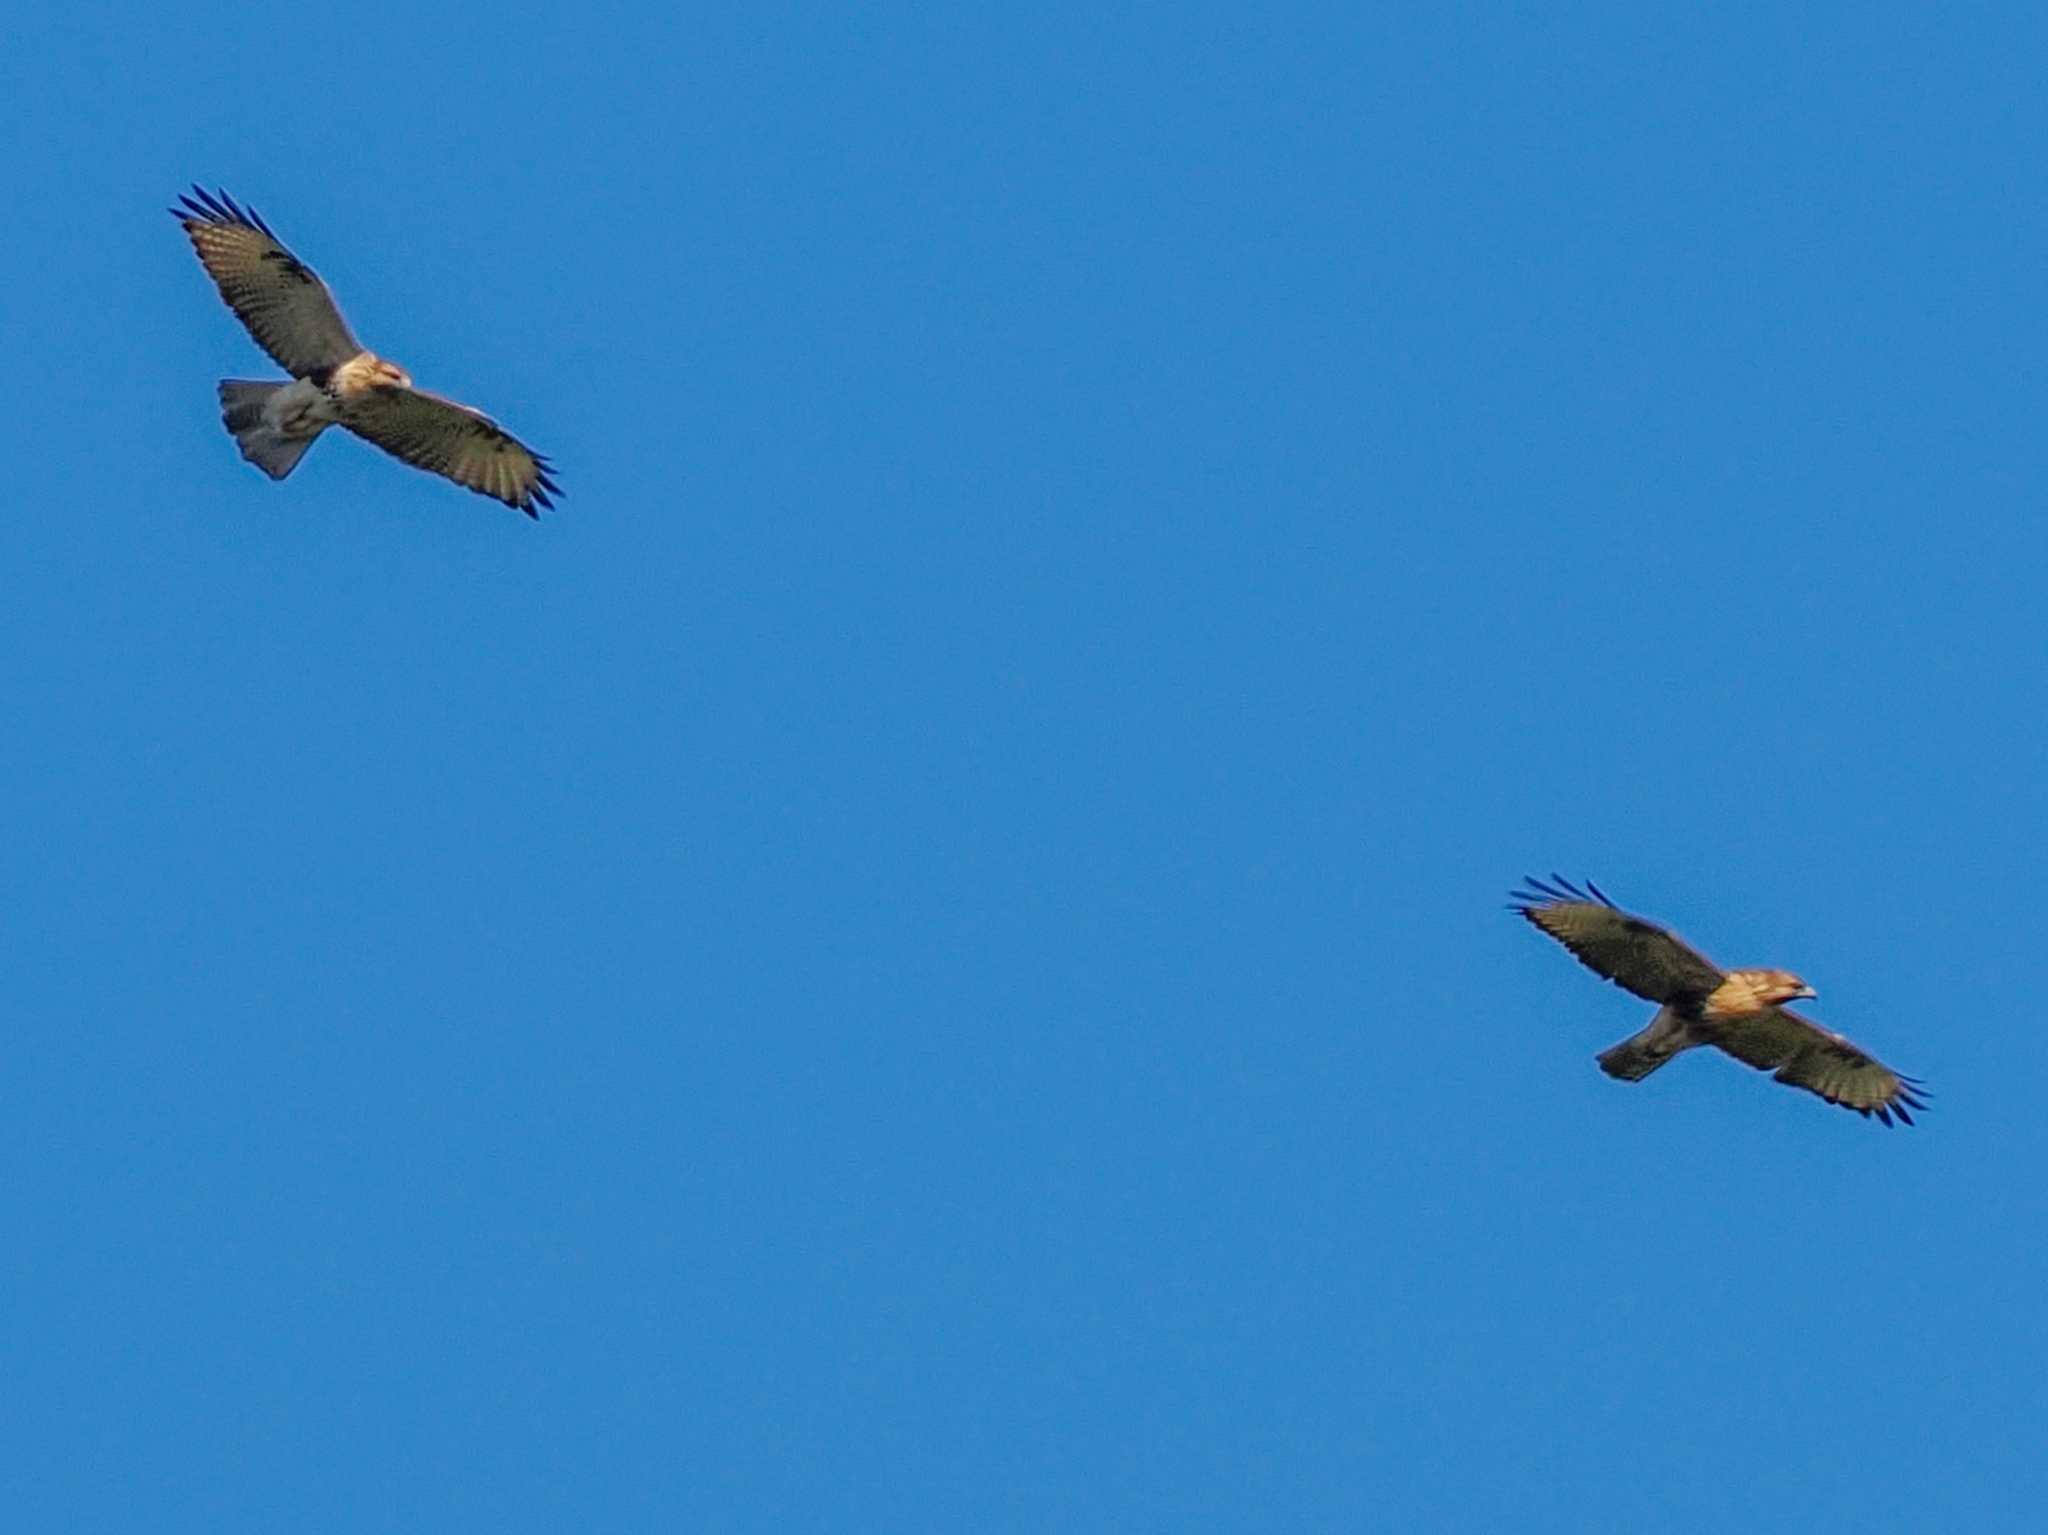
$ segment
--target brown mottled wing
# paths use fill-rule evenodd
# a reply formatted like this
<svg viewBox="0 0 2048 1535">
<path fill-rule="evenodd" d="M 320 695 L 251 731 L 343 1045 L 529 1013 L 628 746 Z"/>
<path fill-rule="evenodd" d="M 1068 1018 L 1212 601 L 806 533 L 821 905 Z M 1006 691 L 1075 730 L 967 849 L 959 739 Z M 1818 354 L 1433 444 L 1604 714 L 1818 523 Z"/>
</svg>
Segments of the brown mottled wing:
<svg viewBox="0 0 2048 1535">
<path fill-rule="evenodd" d="M 541 509 L 552 509 L 552 498 L 561 494 L 548 460 L 525 446 L 483 414 L 451 400 L 420 390 L 377 388 L 349 400 L 339 424 L 409 464 L 443 476 L 537 518 Z"/>
<path fill-rule="evenodd" d="M 297 378 L 336 366 L 364 351 L 350 331 L 325 284 L 282 245 L 254 211 L 239 206 L 223 192 L 211 195 L 196 186 L 171 213 L 180 221 L 202 263 L 226 301 L 260 346 L 281 366 Z"/>
<path fill-rule="evenodd" d="M 1702 998 L 1714 991 L 1725 978 L 1718 968 L 1663 927 L 1620 910 L 1589 880 L 1584 890 L 1554 874 L 1549 881 L 1528 877 L 1524 889 L 1514 891 L 1512 909 L 1567 948 L 1586 966 L 1640 997 L 1659 1004 Z"/>
<path fill-rule="evenodd" d="M 1775 1080 L 1815 1093 L 1824 1099 L 1867 1116 L 1874 1114 L 1888 1126 L 1894 1117 L 1911 1125 L 1911 1111 L 1925 1111 L 1925 1084 L 1892 1071 L 1844 1037 L 1788 1010 L 1773 1008 L 1722 1028 L 1710 1041 L 1735 1058 L 1757 1068 L 1775 1071 Z"/>
</svg>

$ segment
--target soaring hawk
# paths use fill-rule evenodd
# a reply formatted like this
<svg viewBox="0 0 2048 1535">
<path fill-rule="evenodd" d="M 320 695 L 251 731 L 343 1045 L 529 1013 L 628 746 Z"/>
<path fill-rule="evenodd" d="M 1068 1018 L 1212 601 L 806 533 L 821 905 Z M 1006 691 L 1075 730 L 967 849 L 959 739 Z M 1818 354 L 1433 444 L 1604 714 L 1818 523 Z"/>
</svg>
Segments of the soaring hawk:
<svg viewBox="0 0 2048 1535">
<path fill-rule="evenodd" d="M 323 281 L 283 246 L 256 212 L 196 186 L 172 211 L 225 300 L 264 351 L 293 376 L 291 381 L 220 380 L 224 424 L 248 460 L 281 481 L 328 425 L 338 424 L 401 459 L 537 518 L 560 493 L 548 462 L 475 409 L 414 387 L 405 369 L 365 349 L 351 332 Z"/>
<path fill-rule="evenodd" d="M 1817 995 L 1799 976 L 1776 969 L 1721 970 L 1666 929 L 1619 909 L 1589 880 L 1583 890 L 1554 874 L 1549 882 L 1529 877 L 1510 907 L 1569 950 L 1588 968 L 1661 1008 L 1646 1029 L 1599 1054 L 1597 1063 L 1612 1077 L 1637 1082 L 1682 1051 L 1710 1044 L 1755 1068 L 1775 1071 L 1775 1079 L 1890 1125 L 1894 1117 L 1911 1125 L 1911 1112 L 1926 1109 L 1924 1084 L 1888 1068 L 1845 1038 L 1779 1005 Z"/>
</svg>

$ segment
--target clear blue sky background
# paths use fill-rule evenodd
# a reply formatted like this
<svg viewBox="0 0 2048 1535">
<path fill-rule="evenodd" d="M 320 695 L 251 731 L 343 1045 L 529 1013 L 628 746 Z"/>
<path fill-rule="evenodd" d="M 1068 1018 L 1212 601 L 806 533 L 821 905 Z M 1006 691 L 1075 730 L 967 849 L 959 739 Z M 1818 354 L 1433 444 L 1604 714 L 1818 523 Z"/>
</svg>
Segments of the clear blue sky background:
<svg viewBox="0 0 2048 1535">
<path fill-rule="evenodd" d="M 0 66 L 15 232 L 4 244 L 4 1072 L 0 1072 L 0 1488 L 16 1529 L 1155 1530 L 2029 1528 L 2048 1494 L 2040 962 L 2048 627 L 2039 7 L 1753 6 L 1690 22 L 1625 6 L 855 8 L 757 3 L 690 8 L 138 5 L 14 18 Z M 333 434 L 280 486 L 241 463 L 216 419 L 215 378 L 269 373 L 161 209 L 194 178 L 251 201 L 331 284 L 366 341 L 556 456 L 567 499 L 539 525 Z M 1815 1012 L 1938 1091 L 1919 1129 L 1886 1131 L 1706 1054 L 1627 1089 L 1591 1061 L 1648 1014 L 1501 910 L 1523 871 L 1591 875 L 1728 963 L 1790 964 L 1820 988 Z"/>
</svg>

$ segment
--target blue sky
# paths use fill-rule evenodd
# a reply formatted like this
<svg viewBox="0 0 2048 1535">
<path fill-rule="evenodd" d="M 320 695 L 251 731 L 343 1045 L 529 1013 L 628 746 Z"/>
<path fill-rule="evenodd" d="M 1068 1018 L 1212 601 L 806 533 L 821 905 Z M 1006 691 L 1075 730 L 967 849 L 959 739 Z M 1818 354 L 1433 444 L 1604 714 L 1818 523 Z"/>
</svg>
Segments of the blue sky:
<svg viewBox="0 0 2048 1535">
<path fill-rule="evenodd" d="M 2027 1528 L 2048 1491 L 2044 1400 L 2040 834 L 2048 727 L 2039 10 L 1774 6 L 1685 19 L 1635 6 L 1502 7 L 474 8 L 426 4 L 251 17 L 246 7 L 125 5 L 16 19 L 0 67 L 18 234 L 0 245 L 6 312 L 5 890 L 0 1483 L 18 1529 L 930 1530 Z M 214 379 L 270 374 L 161 210 L 195 178 L 251 202 L 330 283 L 365 341 L 554 456 L 567 497 L 538 525 L 332 433 L 282 485 L 242 464 L 216 418 Z M 1519 875 L 1553 869 L 1596 880 L 1727 963 L 1787 964 L 1819 987 L 1815 1015 L 1934 1085 L 1936 1112 L 1891 1133 L 1706 1054 L 1623 1088 L 1591 1062 L 1648 1013 L 1501 910 Z"/>
</svg>

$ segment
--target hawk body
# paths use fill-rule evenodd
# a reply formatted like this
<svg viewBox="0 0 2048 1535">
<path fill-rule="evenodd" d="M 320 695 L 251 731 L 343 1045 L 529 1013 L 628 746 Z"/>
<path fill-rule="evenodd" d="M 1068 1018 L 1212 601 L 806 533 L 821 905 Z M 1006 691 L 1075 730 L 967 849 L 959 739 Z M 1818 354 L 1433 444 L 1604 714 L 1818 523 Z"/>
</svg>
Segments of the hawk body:
<svg viewBox="0 0 2048 1535">
<path fill-rule="evenodd" d="M 548 461 L 471 407 L 413 387 L 406 370 L 360 345 L 319 276 L 286 249 L 259 215 L 226 196 L 194 187 L 173 212 L 222 297 L 266 353 L 293 377 L 287 381 L 223 380 L 219 386 L 224 422 L 246 458 L 275 479 L 283 479 L 327 426 L 340 425 L 398 458 L 535 517 L 560 493 Z"/>
<path fill-rule="evenodd" d="M 1661 926 L 1621 910 L 1588 880 L 1582 889 L 1556 875 L 1548 882 L 1531 877 L 1514 896 L 1511 908 L 1568 949 L 1589 968 L 1644 999 L 1660 1004 L 1648 1027 L 1597 1056 L 1601 1069 L 1620 1080 L 1639 1081 L 1681 1052 L 1708 1044 L 1753 1067 L 1773 1071 L 1775 1079 L 1890 1125 L 1894 1117 L 1910 1125 L 1913 1112 L 1926 1109 L 1924 1084 L 1890 1070 L 1844 1037 L 1784 1008 L 1784 1002 L 1815 997 L 1814 989 L 1789 971 L 1765 968 L 1724 971 Z"/>
</svg>

